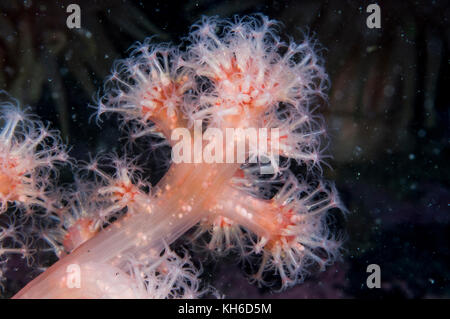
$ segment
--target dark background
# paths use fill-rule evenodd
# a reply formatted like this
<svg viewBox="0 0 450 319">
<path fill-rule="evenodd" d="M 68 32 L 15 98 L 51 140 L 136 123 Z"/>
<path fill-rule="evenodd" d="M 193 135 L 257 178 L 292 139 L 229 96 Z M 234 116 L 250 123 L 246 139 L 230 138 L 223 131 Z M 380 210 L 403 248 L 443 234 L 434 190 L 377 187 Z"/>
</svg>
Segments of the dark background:
<svg viewBox="0 0 450 319">
<path fill-rule="evenodd" d="M 283 23 L 283 31 L 299 41 L 305 31 L 316 38 L 326 48 L 322 52 L 331 81 L 329 105 L 319 110 L 325 115 L 331 139 L 330 153 L 334 157 L 329 162 L 333 168 L 325 171 L 327 178 L 334 180 L 350 213 L 346 226 L 348 236 L 342 261 L 299 285 L 284 292 L 274 294 L 250 285 L 231 258 L 205 267 L 205 278 L 229 298 L 380 298 L 387 297 L 420 298 L 450 298 L 449 259 L 450 162 L 449 141 L 450 9 L 448 1 L 380 1 L 382 22 L 381 29 L 369 29 L 366 25 L 366 6 L 376 1 L 260 1 L 256 0 L 216 1 L 205 0 L 195 1 L 1 1 L 0 5 L 0 89 L 5 90 L 61 130 L 64 138 L 72 146 L 71 155 L 84 161 L 101 150 L 112 151 L 121 148 L 116 118 L 107 119 L 100 127 L 88 119 L 94 110 L 89 108 L 116 58 L 126 57 L 129 46 L 150 36 L 156 35 L 155 41 L 170 41 L 177 43 L 188 33 L 189 27 L 203 15 L 219 15 L 223 17 L 261 12 Z M 81 6 L 81 29 L 69 30 L 66 26 L 66 7 L 71 2 Z M 369 290 L 366 286 L 366 267 L 370 264 L 381 265 L 382 288 Z"/>
</svg>

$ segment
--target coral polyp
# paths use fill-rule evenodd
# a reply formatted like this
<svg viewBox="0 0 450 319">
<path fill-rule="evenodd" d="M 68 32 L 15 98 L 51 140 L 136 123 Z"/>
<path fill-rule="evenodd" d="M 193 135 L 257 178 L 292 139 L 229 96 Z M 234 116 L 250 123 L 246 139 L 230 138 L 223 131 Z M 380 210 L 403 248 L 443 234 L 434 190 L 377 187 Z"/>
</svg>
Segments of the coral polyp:
<svg viewBox="0 0 450 319">
<path fill-rule="evenodd" d="M 146 126 L 159 125 L 160 130 L 167 134 L 170 130 L 182 125 L 179 107 L 182 103 L 184 93 L 193 87 L 192 78 L 188 77 L 179 66 L 180 54 L 178 50 L 167 45 L 155 45 L 148 40 L 143 43 L 136 44 L 129 58 L 117 61 L 111 74 L 105 84 L 106 93 L 100 100 L 98 104 L 98 116 L 104 113 L 116 112 L 122 115 L 123 119 L 127 122 L 135 120 Z M 147 130 L 138 135 L 141 135 L 151 131 Z M 170 134 L 165 136 L 170 139 Z"/>
<path fill-rule="evenodd" d="M 287 43 L 281 40 L 277 30 L 278 23 L 263 16 L 237 18 L 233 21 L 225 21 L 215 18 L 205 18 L 198 24 L 194 25 L 188 38 L 190 42 L 186 56 L 181 64 L 188 67 L 198 76 L 207 77 L 213 84 L 214 89 L 209 92 L 201 92 L 199 102 L 191 106 L 191 113 L 198 118 L 199 114 L 207 114 L 216 121 L 243 117 L 245 121 L 252 122 L 263 114 L 272 110 L 282 103 L 286 103 L 300 110 L 309 109 L 312 99 L 323 94 L 327 86 L 328 79 L 317 55 L 314 51 L 314 43 L 306 40 L 300 44 L 293 42 Z M 207 105 L 203 112 L 197 111 Z"/>
<path fill-rule="evenodd" d="M 62 191 L 60 203 L 63 207 L 55 213 L 47 206 L 53 227 L 46 227 L 46 241 L 60 259 L 43 274 L 32 281 L 15 296 L 24 298 L 89 297 L 134 297 L 181 298 L 201 296 L 205 291 L 198 278 L 199 273 L 185 250 L 181 258 L 168 248 L 176 239 L 184 240 L 189 247 L 200 246 L 218 256 L 231 252 L 238 254 L 242 262 L 252 264 L 251 280 L 283 290 L 302 281 L 313 270 L 323 270 L 338 258 L 342 237 L 332 230 L 333 216 L 345 211 L 333 184 L 323 179 L 321 167 L 326 139 L 323 120 L 313 112 L 326 97 L 328 79 L 313 40 L 306 38 L 301 44 L 280 36 L 278 23 L 262 15 L 225 20 L 217 18 L 204 18 L 192 27 L 182 46 L 151 43 L 150 39 L 134 45 L 130 57 L 116 63 L 97 101 L 97 120 L 100 124 L 105 114 L 117 113 L 121 116 L 122 126 L 133 140 L 157 135 L 174 147 L 172 137 L 182 131 L 195 136 L 210 131 L 225 136 L 231 128 L 237 132 L 218 146 L 212 153 L 232 151 L 232 156 L 225 161 L 195 161 L 206 142 L 187 143 L 194 160 L 181 162 L 173 160 L 164 177 L 154 185 L 149 184 L 134 158 L 103 155 L 79 169 L 74 187 Z M 3 159 L 3 171 L 10 170 L 11 174 L 0 175 L 0 181 L 15 187 L 0 188 L 5 211 L 9 202 L 20 202 L 27 207 L 42 202 L 47 193 L 46 179 L 54 161 L 65 161 L 61 148 L 47 143 L 42 150 L 35 147 L 50 135 L 44 131 L 30 134 L 31 129 L 26 127 L 12 139 L 19 121 L 6 114 L 7 122 L 1 136 L 6 149 L 26 153 L 25 160 L 34 164 L 15 165 L 16 156 L 9 155 Z M 81 276 L 89 276 L 80 289 L 66 283 L 66 269 L 76 264 Z M 263 147 L 241 133 L 249 129 L 259 132 L 275 129 L 279 135 L 259 134 L 258 138 L 269 139 L 268 147 Z M 303 167 L 302 174 L 290 171 L 294 165 Z M 36 170 L 36 174 L 22 172 L 22 166 Z M 243 143 L 246 147 L 242 153 L 235 143 Z M 274 273 L 278 278 L 275 283 L 270 281 Z M 244 163 L 235 160 L 240 156 L 245 159 Z M 183 235 L 196 226 L 188 236 Z"/>
</svg>

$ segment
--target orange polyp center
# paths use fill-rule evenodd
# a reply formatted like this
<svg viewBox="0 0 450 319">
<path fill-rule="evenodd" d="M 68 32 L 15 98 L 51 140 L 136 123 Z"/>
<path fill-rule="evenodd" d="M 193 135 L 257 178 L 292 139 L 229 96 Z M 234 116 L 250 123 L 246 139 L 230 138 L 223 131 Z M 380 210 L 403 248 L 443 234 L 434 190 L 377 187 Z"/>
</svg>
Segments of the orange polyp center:
<svg viewBox="0 0 450 319">
<path fill-rule="evenodd" d="M 243 70 L 241 69 L 237 63 L 236 58 L 232 57 L 234 58 L 231 58 L 231 63 L 229 68 L 227 70 L 223 65 L 219 65 L 222 72 L 220 74 L 216 74 L 215 79 L 218 82 L 225 80 L 229 80 L 231 82 L 242 79 L 242 74 Z"/>
<path fill-rule="evenodd" d="M 94 221 L 90 219 L 86 218 L 81 218 L 75 222 L 72 226 L 70 226 L 65 237 L 64 236 L 63 245 L 65 250 L 69 252 L 73 250 L 89 239 L 93 237 L 97 232 L 93 226 Z"/>
<path fill-rule="evenodd" d="M 214 224 L 222 228 L 229 227 L 231 227 L 233 225 L 233 221 L 225 217 L 221 216 L 217 216 L 214 221 Z"/>
<path fill-rule="evenodd" d="M 10 176 L 2 173 L 0 173 L 0 195 L 3 197 L 10 195 L 13 192 L 16 185 L 16 181 Z"/>
<path fill-rule="evenodd" d="M 251 67 L 254 63 L 252 59 L 249 59 L 244 70 L 237 64 L 236 58 L 232 57 L 228 68 L 222 65 L 219 67 L 221 71 L 220 73 L 215 75 L 214 80 L 216 84 L 220 84 L 220 90 L 224 90 L 225 96 L 240 97 L 240 99 L 237 103 L 234 99 L 231 101 L 227 101 L 227 98 L 218 98 L 215 104 L 220 107 L 228 107 L 232 108 L 238 106 L 240 109 L 238 114 L 225 115 L 224 119 L 226 123 L 239 123 L 242 118 L 243 114 L 250 112 L 250 118 L 256 119 L 270 106 L 264 103 L 259 105 L 258 100 L 266 90 L 267 86 L 263 83 L 259 83 L 255 82 L 255 76 L 254 71 L 255 67 Z M 273 87 L 278 86 L 278 83 L 274 83 Z"/>
<path fill-rule="evenodd" d="M 17 171 L 17 164 L 15 160 L 2 159 L 6 163 L 1 163 L 0 176 L 0 196 L 4 197 L 8 197 L 8 200 L 14 200 L 18 199 L 18 194 L 14 194 L 15 189 L 20 183 L 20 177 L 25 173 Z"/>
<path fill-rule="evenodd" d="M 136 186 L 129 182 L 121 182 L 116 185 L 116 186 L 121 189 L 121 191 L 117 191 L 113 194 L 118 198 L 122 198 L 127 195 L 130 201 L 134 200 L 135 196 L 139 193 L 139 191 Z"/>
<path fill-rule="evenodd" d="M 170 137 L 169 132 L 175 128 L 181 126 L 181 119 L 175 110 L 177 109 L 182 98 L 184 85 L 187 81 L 187 77 L 185 76 L 177 80 L 171 81 L 168 84 L 164 85 L 160 83 L 147 89 L 143 96 L 144 101 L 151 102 L 152 106 L 144 105 L 148 103 L 143 103 L 141 106 L 144 117 L 150 119 L 161 129 L 163 134 L 168 138 Z"/>
<path fill-rule="evenodd" d="M 149 107 L 145 105 L 142 105 L 142 109 L 144 113 L 150 113 L 152 117 L 157 115 L 163 116 L 166 112 L 165 116 L 169 116 L 169 111 L 163 112 L 165 106 L 167 102 L 171 100 L 175 102 L 179 101 L 179 100 L 183 94 L 182 86 L 187 82 L 187 77 L 185 76 L 179 80 L 171 81 L 165 85 L 160 84 L 150 87 L 144 94 L 143 98 L 148 101 L 153 103 L 155 105 L 153 107 Z"/>
</svg>

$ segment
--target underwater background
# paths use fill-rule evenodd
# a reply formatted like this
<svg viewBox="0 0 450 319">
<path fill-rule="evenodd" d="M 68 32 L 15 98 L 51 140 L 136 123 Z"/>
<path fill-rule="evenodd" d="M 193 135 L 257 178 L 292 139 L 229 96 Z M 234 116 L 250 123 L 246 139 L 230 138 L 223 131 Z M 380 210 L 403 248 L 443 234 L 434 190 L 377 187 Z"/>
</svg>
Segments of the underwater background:
<svg viewBox="0 0 450 319">
<path fill-rule="evenodd" d="M 76 1 L 23 1 L 1 0 L 0 5 L 0 90 L 6 91 L 62 132 L 63 138 L 71 147 L 71 156 L 84 161 L 101 151 L 120 151 L 124 145 L 116 117 L 107 118 L 99 127 L 91 117 L 95 110 L 90 107 L 116 59 L 126 57 L 128 48 L 135 42 L 154 35 L 154 41 L 180 43 L 180 39 L 187 35 L 190 26 L 203 15 L 219 15 L 223 18 L 260 12 L 283 23 L 282 32 L 299 41 L 307 34 L 314 37 L 322 46 L 321 54 L 331 81 L 328 105 L 324 105 L 317 111 L 325 116 L 331 141 L 328 151 L 332 158 L 327 161 L 333 169 L 325 168 L 325 177 L 334 181 L 350 213 L 345 223 L 347 238 L 342 260 L 323 272 L 310 277 L 303 283 L 278 294 L 251 285 L 232 257 L 205 264 L 203 278 L 229 298 L 450 298 L 450 113 L 450 22 L 450 7 L 447 1 L 270 1 L 253 0 L 215 1 L 210 0 L 188 1 Z M 81 7 L 81 29 L 68 29 L 66 8 L 73 2 Z M 381 9 L 381 29 L 369 29 L 366 24 L 369 3 L 378 3 Z M 381 288 L 368 289 L 366 267 L 375 263 L 381 267 Z M 159 153 L 152 153 L 147 160 L 152 181 L 156 182 L 164 173 L 164 168 L 157 166 Z M 17 278 L 24 283 L 30 280 L 24 265 L 17 265 Z M 9 287 L 6 297 L 16 292 L 18 287 Z"/>
</svg>

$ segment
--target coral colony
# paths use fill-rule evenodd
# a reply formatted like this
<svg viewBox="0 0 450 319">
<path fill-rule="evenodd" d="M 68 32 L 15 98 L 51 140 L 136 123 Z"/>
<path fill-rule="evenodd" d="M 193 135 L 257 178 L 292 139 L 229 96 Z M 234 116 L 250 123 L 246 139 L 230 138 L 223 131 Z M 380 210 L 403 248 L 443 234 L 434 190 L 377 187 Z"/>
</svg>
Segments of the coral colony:
<svg viewBox="0 0 450 319">
<path fill-rule="evenodd" d="M 172 147 L 172 159 L 167 174 L 155 185 L 149 185 L 134 159 L 104 154 L 77 169 L 57 133 L 12 102 L 4 102 L 1 109 L 0 160 L 0 270 L 2 286 L 6 286 L 13 262 L 21 259 L 43 272 L 16 294 L 18 298 L 198 298 L 213 290 L 200 281 L 201 265 L 191 260 L 187 249 L 175 252 L 168 246 L 180 237 L 188 247 L 202 247 L 216 254 L 237 253 L 250 270 L 250 281 L 280 290 L 299 283 L 313 270 L 323 270 L 338 257 L 341 240 L 333 226 L 336 215 L 345 212 L 333 184 L 321 178 L 325 132 L 321 117 L 313 114 L 328 85 L 327 76 L 315 51 L 315 45 L 308 39 L 299 44 L 280 39 L 277 23 L 261 15 L 230 19 L 204 18 L 192 27 L 183 47 L 145 42 L 134 46 L 130 57 L 116 63 L 97 102 L 97 120 L 100 125 L 105 114 L 116 113 L 121 115 L 122 127 L 133 140 L 158 135 Z M 56 182 L 60 165 L 69 165 L 75 173 L 75 185 L 62 187 Z M 48 268 L 43 265 L 42 256 L 54 254 L 60 259 Z M 297 176 L 289 169 L 294 164 L 305 169 Z"/>
</svg>

